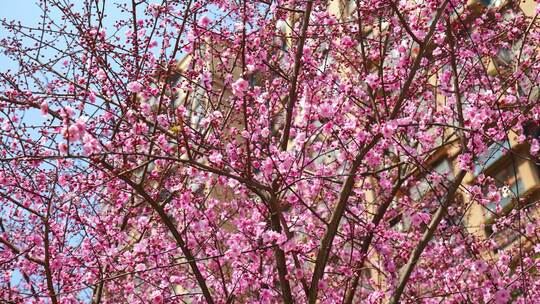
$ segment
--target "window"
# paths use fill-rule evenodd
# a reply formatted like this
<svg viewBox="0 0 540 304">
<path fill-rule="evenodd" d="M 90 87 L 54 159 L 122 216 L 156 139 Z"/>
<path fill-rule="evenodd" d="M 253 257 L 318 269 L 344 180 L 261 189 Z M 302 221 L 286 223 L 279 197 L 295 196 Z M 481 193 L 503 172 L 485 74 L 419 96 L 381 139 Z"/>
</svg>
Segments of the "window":
<svg viewBox="0 0 540 304">
<path fill-rule="evenodd" d="M 497 210 L 497 205 L 504 210 L 509 206 L 510 206 L 513 199 L 518 197 L 518 195 L 522 195 L 525 187 L 519 171 L 517 168 L 514 171 L 514 165 L 510 164 L 492 174 L 488 174 L 494 179 L 494 184 L 501 192 L 501 199 L 499 203 L 495 202 L 490 202 L 487 206 L 488 209 L 494 213 L 498 213 Z M 487 194 L 488 190 L 486 186 L 485 193 Z"/>
<path fill-rule="evenodd" d="M 510 144 L 507 140 L 503 142 L 496 142 L 489 146 L 487 150 L 483 153 L 477 156 L 475 162 L 474 175 L 476 176 L 495 163 L 504 156 L 506 151 L 510 150 Z"/>
<path fill-rule="evenodd" d="M 512 227 L 506 227 L 495 230 L 494 229 L 493 225 L 487 225 L 486 228 L 486 235 L 493 239 L 496 245 L 493 249 L 495 253 L 496 252 L 503 250 L 509 247 L 514 241 L 518 239 L 520 235 L 519 230 Z"/>
<path fill-rule="evenodd" d="M 430 173 L 426 174 L 420 178 L 418 182 L 409 189 L 410 196 L 414 201 L 418 201 L 424 197 L 427 193 L 435 189 L 436 185 L 444 181 L 452 181 L 454 178 L 450 161 L 447 159 L 443 159 L 435 164 L 432 169 Z"/>
<path fill-rule="evenodd" d="M 526 122 L 523 126 L 524 135 L 533 137 L 534 138 L 540 138 L 540 126 L 538 122 L 532 121 Z"/>
<path fill-rule="evenodd" d="M 496 8 L 501 6 L 505 1 L 501 0 L 480 0 L 480 1 L 484 6 L 488 7 L 492 7 Z"/>
<path fill-rule="evenodd" d="M 444 158 L 433 164 L 428 172 L 419 177 L 416 183 L 409 187 L 407 191 L 411 200 L 418 203 L 419 210 L 429 216 L 429 220 L 437 207 L 446 197 L 449 186 L 451 185 L 455 178 L 451 160 Z M 389 222 L 397 231 L 406 232 L 411 228 L 413 220 L 413 213 L 408 214 L 404 213 L 400 213 Z M 462 225 L 462 215 L 451 208 L 445 216 L 446 227 Z M 462 195 L 456 195 L 456 200 L 462 200 Z M 397 201 L 392 204 L 398 210 Z"/>
<path fill-rule="evenodd" d="M 345 1 L 345 6 L 344 11 L 346 16 L 353 16 L 354 12 L 355 14 L 356 6 L 356 1 L 354 0 L 347 0 L 349 1 Z"/>
<path fill-rule="evenodd" d="M 497 54 L 495 59 L 495 63 L 499 66 L 510 66 L 514 59 L 513 51 L 511 49 L 507 48 L 500 48 L 497 52 Z"/>
</svg>

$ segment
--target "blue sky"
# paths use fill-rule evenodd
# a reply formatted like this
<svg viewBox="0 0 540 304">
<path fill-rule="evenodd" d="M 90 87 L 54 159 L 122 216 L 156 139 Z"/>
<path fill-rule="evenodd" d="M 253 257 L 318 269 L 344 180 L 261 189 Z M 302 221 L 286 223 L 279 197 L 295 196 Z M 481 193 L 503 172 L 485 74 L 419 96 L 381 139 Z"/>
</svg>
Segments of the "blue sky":
<svg viewBox="0 0 540 304">
<path fill-rule="evenodd" d="M 20 0 L 16 1 L 8 0 L 0 0 L 0 15 L 3 19 L 3 17 L 10 17 L 16 19 L 26 19 L 30 21 L 32 16 L 39 17 L 40 10 L 35 1 L 33 0 Z"/>
<path fill-rule="evenodd" d="M 0 19 L 13 20 L 21 22 L 23 24 L 30 26 L 34 26 L 38 25 L 41 19 L 40 17 L 42 12 L 40 7 L 35 0 L 0 0 Z M 44 117 L 40 114 L 39 110 L 31 109 L 20 113 L 22 117 L 22 121 L 28 125 L 40 125 L 44 123 Z M 11 60 L 6 56 L 0 52 L 0 72 L 4 72 L 8 70 L 17 70 L 18 66 L 15 62 Z M 9 34 L 0 27 L 0 38 L 6 37 Z M 36 138 L 40 136 L 37 132 L 31 132 Z"/>
<path fill-rule="evenodd" d="M 24 24 L 36 25 L 39 22 L 41 10 L 39 6 L 37 5 L 35 0 L 0 0 L 0 19 L 17 20 Z M 16 67 L 16 65 L 2 55 L 0 55 L 0 70 L 4 71 L 8 69 L 12 69 Z M 0 29 L 0 38 L 5 37 L 6 33 Z"/>
<path fill-rule="evenodd" d="M 25 24 L 37 24 L 39 19 L 41 10 L 36 4 L 34 0 L 0 0 L 0 19 L 15 20 Z M 0 54 L 0 71 L 5 71 L 9 69 L 16 69 L 17 65 L 7 58 L 2 54 Z M 15 284 L 22 279 L 22 275 L 16 270 L 11 277 L 12 284 Z M 30 115 L 26 115 L 24 119 L 29 119 L 37 121 L 43 120 L 38 113 L 30 113 Z M 5 37 L 7 33 L 0 29 L 0 38 Z"/>
<path fill-rule="evenodd" d="M 41 10 L 34 0 L 0 0 L 0 18 L 5 18 L 19 20 L 22 22 L 26 23 L 30 22 L 35 24 L 38 22 Z"/>
<path fill-rule="evenodd" d="M 41 20 L 42 11 L 36 0 L 0 0 L 0 19 L 14 20 L 19 21 L 24 25 L 33 26 L 37 26 Z M 128 0 L 106 0 L 107 14 L 107 18 L 105 22 L 106 25 L 112 25 L 114 20 L 122 17 L 116 9 L 115 4 L 118 3 L 124 3 Z M 16 65 L 0 54 L 0 71 L 4 71 L 8 69 L 12 69 L 16 68 Z M 4 30 L 0 28 L 0 38 L 5 37 L 7 33 Z M 76 4 L 80 4 L 83 0 L 71 0 L 67 2 Z M 59 14 L 55 8 L 51 10 L 51 15 Z"/>
<path fill-rule="evenodd" d="M 33 27 L 38 26 L 41 20 L 42 10 L 35 0 L 0 0 L 0 19 L 13 20 L 18 21 L 22 24 Z M 40 126 L 45 123 L 45 119 L 38 109 L 29 109 L 18 113 L 21 117 L 21 122 L 29 126 Z M 114 7 L 113 3 L 123 3 L 128 0 L 109 0 L 106 5 L 110 5 L 107 10 L 108 17 L 104 24 L 111 26 L 115 19 L 123 18 Z M 8 70 L 18 70 L 18 65 L 0 52 L 0 72 L 4 72 Z M 15 285 L 22 280 L 22 276 L 20 272 L 16 270 L 12 274 L 11 279 L 11 283 Z M 85 294 L 90 290 L 83 290 L 79 295 L 83 301 L 88 301 L 91 293 Z M 3 30 L 0 25 L 0 39 L 5 37 L 11 33 Z M 57 10 L 53 10 L 50 17 L 55 19 L 60 17 Z M 40 134 L 31 130 L 30 135 L 36 139 L 40 137 Z M 76 234 L 69 242 L 77 243 L 78 241 Z M 68 0 L 72 3 L 79 4 L 83 0 Z M 1 209 L 0 211 L 0 217 L 2 216 Z M 5 114 L 0 112 L 0 115 Z"/>
</svg>

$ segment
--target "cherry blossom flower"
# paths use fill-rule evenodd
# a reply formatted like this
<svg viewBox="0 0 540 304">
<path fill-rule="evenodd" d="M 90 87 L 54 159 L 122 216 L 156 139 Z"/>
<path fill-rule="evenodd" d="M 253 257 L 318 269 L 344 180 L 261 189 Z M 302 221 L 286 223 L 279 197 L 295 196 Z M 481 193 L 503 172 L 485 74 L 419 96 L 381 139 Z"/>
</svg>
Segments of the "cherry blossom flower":
<svg viewBox="0 0 540 304">
<path fill-rule="evenodd" d="M 129 83 L 128 82 L 127 89 L 130 91 L 136 93 L 141 92 L 143 87 L 141 83 L 137 81 L 133 81 Z"/>
<path fill-rule="evenodd" d="M 532 303 L 540 296 L 536 236 L 540 223 L 537 217 L 538 186 L 536 165 L 540 151 L 537 127 L 540 117 L 538 94 L 540 19 L 534 17 L 534 8 L 507 6 L 495 8 L 437 0 L 407 1 L 359 1 L 341 8 L 320 0 L 259 2 L 138 0 L 133 6 L 102 7 L 92 0 L 82 5 L 46 5 L 38 25 L 4 21 L 0 55 L 15 63 L 0 76 L 0 298 L 9 303 L 178 303 L 368 303 L 417 301 L 421 303 L 460 302 Z M 468 21 L 464 28 L 453 6 Z M 518 180 L 510 173 L 514 159 Z M 517 185 L 521 202 L 513 201 Z"/>
<path fill-rule="evenodd" d="M 319 114 L 324 118 L 330 118 L 333 116 L 334 112 L 334 110 L 331 104 L 327 103 L 324 103 L 319 106 L 320 110 Z"/>
<path fill-rule="evenodd" d="M 244 96 L 245 91 L 247 91 L 249 85 L 248 81 L 247 81 L 242 78 L 238 78 L 232 85 L 232 93 L 236 96 L 240 98 Z"/>
<path fill-rule="evenodd" d="M 536 156 L 540 150 L 540 146 L 538 141 L 535 137 L 535 139 L 532 139 L 531 143 L 530 152 L 531 154 Z"/>
<path fill-rule="evenodd" d="M 505 304 L 509 302 L 510 298 L 510 293 L 505 289 L 501 289 L 497 291 L 494 296 L 494 300 L 496 304 Z"/>
<path fill-rule="evenodd" d="M 163 303 L 164 302 L 164 298 L 161 292 L 162 291 L 156 290 L 151 295 L 151 297 L 152 303 L 159 304 Z"/>
<path fill-rule="evenodd" d="M 42 115 L 48 115 L 49 107 L 47 102 L 45 101 L 44 101 L 40 104 L 40 108 Z"/>
<path fill-rule="evenodd" d="M 202 16 L 199 21 L 199 25 L 202 27 L 206 28 L 211 23 L 211 19 L 208 16 L 204 15 L 206 16 Z"/>
</svg>

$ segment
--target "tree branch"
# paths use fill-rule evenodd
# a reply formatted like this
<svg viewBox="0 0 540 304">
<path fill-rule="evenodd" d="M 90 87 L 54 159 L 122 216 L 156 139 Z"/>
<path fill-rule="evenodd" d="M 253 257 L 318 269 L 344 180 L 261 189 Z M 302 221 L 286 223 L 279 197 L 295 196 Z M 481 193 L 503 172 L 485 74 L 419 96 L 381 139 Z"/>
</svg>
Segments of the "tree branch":
<svg viewBox="0 0 540 304">
<path fill-rule="evenodd" d="M 207 303 L 213 304 L 214 302 L 205 280 L 197 265 L 196 260 L 171 219 L 163 209 L 158 202 L 153 199 L 145 190 L 142 185 L 134 182 L 128 177 L 124 175 L 120 175 L 119 177 L 137 192 L 143 199 L 150 204 L 153 209 L 157 212 L 161 220 L 171 233 L 182 251 L 185 257 L 189 262 L 189 264 L 201 289 Z M 103 161 L 102 164 L 108 169 L 112 171 L 114 167 Z"/>
<path fill-rule="evenodd" d="M 341 189 L 338 201 L 332 213 L 332 217 L 327 230 L 321 242 L 320 248 L 316 258 L 315 267 L 312 277 L 309 295 L 309 303 L 313 304 L 317 301 L 318 287 L 319 280 L 324 276 L 324 271 L 332 245 L 335 236 L 339 227 L 340 222 L 346 207 L 347 202 L 352 192 L 354 184 L 355 174 L 359 167 L 366 153 L 377 143 L 381 136 L 379 133 L 368 145 L 363 147 L 356 157 L 349 171 L 348 176 Z"/>
<path fill-rule="evenodd" d="M 292 121 L 292 116 L 295 105 L 298 97 L 297 86 L 298 78 L 302 62 L 303 51 L 307 34 L 308 27 L 309 25 L 309 21 L 313 5 L 313 0 L 308 0 L 304 14 L 302 24 L 302 28 L 301 35 L 298 41 L 297 46 L 293 76 L 291 80 L 286 111 L 286 113 L 284 129 L 280 144 L 281 151 L 287 149 Z"/>
<path fill-rule="evenodd" d="M 360 269 L 363 265 L 373 238 L 375 230 L 386 213 L 388 208 L 392 202 L 395 196 L 398 192 L 404 180 L 400 179 L 393 188 L 391 193 L 389 197 L 378 207 L 377 212 L 374 216 L 372 220 L 372 227 L 364 237 L 362 241 L 360 252 L 360 261 L 356 264 L 356 268 Z M 361 272 L 359 270 L 355 275 L 351 284 L 351 288 L 346 292 L 344 303 L 348 304 L 352 303 L 359 281 Z"/>
<path fill-rule="evenodd" d="M 454 200 L 456 192 L 465 176 L 466 172 L 467 171 L 461 170 L 458 174 L 452 186 L 449 191 L 446 199 L 437 210 L 432 219 L 427 229 L 424 233 L 419 243 L 413 251 L 406 265 L 402 274 L 399 279 L 397 287 L 389 303 L 392 304 L 397 304 L 412 273 L 423 251 L 432 238 L 439 224 L 446 213 L 449 205 Z"/>
<path fill-rule="evenodd" d="M 448 194 L 445 200 L 436 211 L 427 229 L 424 233 L 421 240 L 417 246 L 413 251 L 398 282 L 397 287 L 389 303 L 394 304 L 398 303 L 408 281 L 423 251 L 432 238 L 440 222 L 447 211 L 448 207 L 455 197 L 455 194 L 466 174 L 465 170 L 461 169 L 448 192 Z M 453 80 L 454 92 L 456 99 L 456 106 L 458 114 L 458 118 L 460 127 L 464 128 L 464 119 L 461 101 L 461 94 L 459 88 L 459 82 L 454 45 L 454 40 L 450 25 L 448 25 L 448 35 L 451 52 L 451 64 L 453 72 Z M 461 143 L 461 147 L 462 151 L 467 151 L 467 145 L 465 137 L 462 129 L 458 130 Z"/>
</svg>

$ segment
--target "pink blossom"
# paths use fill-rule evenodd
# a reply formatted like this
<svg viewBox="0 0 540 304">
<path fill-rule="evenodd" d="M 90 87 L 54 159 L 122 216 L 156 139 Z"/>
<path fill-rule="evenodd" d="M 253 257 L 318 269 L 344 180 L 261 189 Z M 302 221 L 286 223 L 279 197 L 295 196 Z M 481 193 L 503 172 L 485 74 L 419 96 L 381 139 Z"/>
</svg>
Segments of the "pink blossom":
<svg viewBox="0 0 540 304">
<path fill-rule="evenodd" d="M 473 269 L 479 273 L 484 273 L 487 269 L 487 263 L 482 260 L 478 260 L 474 262 Z"/>
<path fill-rule="evenodd" d="M 99 69 L 96 74 L 96 78 L 100 80 L 105 80 L 107 76 L 106 75 L 105 71 L 103 69 Z"/>
<path fill-rule="evenodd" d="M 278 303 L 291 302 L 342 303 L 349 293 L 353 303 L 381 303 L 398 296 L 396 302 L 449 303 L 533 303 L 540 297 L 539 246 L 535 234 L 540 231 L 537 167 L 540 146 L 537 132 L 540 110 L 538 102 L 540 22 L 526 6 L 472 10 L 464 1 L 396 1 L 393 9 L 384 1 L 362 1 L 341 7 L 322 1 L 273 1 L 269 4 L 234 1 L 171 1 L 141 1 L 110 12 L 107 5 L 98 14 L 79 5 L 52 6 L 39 27 L 5 21 L 0 53 L 17 61 L 18 67 L 1 71 L 0 114 L 0 298 L 10 302 L 77 303 L 101 292 L 103 303 Z M 504 61 L 502 49 L 510 51 L 511 64 L 492 71 L 484 60 Z M 487 148 L 510 139 L 509 153 Z M 467 18 L 467 28 L 457 21 L 453 5 Z M 513 189 L 518 181 L 521 201 L 516 204 Z M 118 21 L 111 25 L 100 17 L 113 14 Z M 313 298 L 309 302 L 304 289 L 306 282 Z M 399 286 L 401 274 L 412 275 Z M 517 178 L 512 171 L 512 160 L 516 160 Z"/>
<path fill-rule="evenodd" d="M 88 117 L 84 116 L 80 116 L 76 121 L 75 124 L 78 129 L 80 133 L 84 133 L 84 132 L 86 129 L 86 122 L 88 121 Z"/>
<path fill-rule="evenodd" d="M 299 279 L 302 279 L 304 277 L 304 273 L 303 269 L 297 268 L 295 270 L 294 268 L 294 272 L 295 276 Z"/>
<path fill-rule="evenodd" d="M 131 81 L 133 82 L 128 83 L 127 87 L 129 91 L 137 93 L 138 92 L 142 91 L 143 86 L 142 85 L 140 82 L 136 81 Z"/>
<path fill-rule="evenodd" d="M 510 293 L 505 289 L 501 289 L 497 291 L 494 296 L 494 300 L 496 304 L 507 304 L 510 299 Z"/>
<path fill-rule="evenodd" d="M 267 160 L 263 162 L 261 169 L 265 176 L 268 177 L 272 174 L 273 168 L 272 160 L 268 159 Z"/>
<path fill-rule="evenodd" d="M 88 95 L 88 98 L 91 103 L 95 103 L 96 99 L 96 96 L 94 92 L 92 91 L 90 91 Z"/>
<path fill-rule="evenodd" d="M 139 264 L 137 264 L 135 268 L 135 270 L 139 272 L 144 271 L 147 269 L 146 265 L 141 263 Z"/>
<path fill-rule="evenodd" d="M 142 113 L 146 115 L 150 115 L 151 113 L 151 108 L 150 104 L 146 103 L 142 103 L 140 106 L 141 110 Z"/>
<path fill-rule="evenodd" d="M 388 138 L 392 137 L 397 129 L 397 124 L 396 126 L 395 122 L 388 122 L 381 128 L 381 132 L 385 138 Z"/>
<path fill-rule="evenodd" d="M 100 150 L 100 146 L 99 141 L 90 135 L 91 134 L 86 133 L 83 137 L 82 142 L 83 140 L 83 150 L 86 155 L 90 155 L 90 154 L 99 152 Z"/>
<path fill-rule="evenodd" d="M 529 222 L 526 226 L 525 232 L 529 235 L 531 235 L 535 232 L 536 228 L 536 224 L 530 223 Z"/>
<path fill-rule="evenodd" d="M 330 118 L 333 116 L 334 112 L 334 110 L 331 104 L 327 103 L 324 103 L 319 106 L 320 110 L 319 114 L 323 117 L 326 118 Z"/>
<path fill-rule="evenodd" d="M 152 303 L 159 304 L 163 303 L 164 302 L 164 298 L 162 294 L 158 289 L 151 294 Z"/>
<path fill-rule="evenodd" d="M 134 245 L 134 252 L 137 253 L 145 253 L 147 249 L 148 245 L 146 240 L 144 240 Z"/>
<path fill-rule="evenodd" d="M 376 74 L 370 74 L 366 76 L 365 80 L 368 85 L 373 89 L 377 89 L 379 86 L 379 82 L 378 75 Z"/>
<path fill-rule="evenodd" d="M 499 190 L 497 189 L 491 189 L 493 190 L 488 193 L 488 199 L 492 201 L 493 202 L 499 202 L 501 199 L 501 194 Z"/>
<path fill-rule="evenodd" d="M 540 150 L 540 148 L 539 141 L 535 138 L 536 139 L 532 139 L 531 144 L 530 151 L 531 155 L 537 155 Z"/>
<path fill-rule="evenodd" d="M 170 277 L 170 282 L 176 284 L 180 284 L 182 281 L 181 277 L 179 276 L 174 275 Z"/>
<path fill-rule="evenodd" d="M 349 36 L 345 36 L 341 38 L 341 44 L 346 47 L 349 48 L 355 45 L 354 44 L 354 43 L 352 39 Z"/>
<path fill-rule="evenodd" d="M 61 142 L 58 146 L 58 148 L 61 153 L 67 153 L 68 149 L 68 147 L 67 143 L 62 142 L 62 144 Z"/>
<path fill-rule="evenodd" d="M 211 23 L 211 19 L 207 16 L 205 15 L 201 17 L 199 21 L 199 25 L 202 27 L 206 28 Z"/>
<path fill-rule="evenodd" d="M 215 152 L 209 156 L 209 160 L 214 163 L 219 164 L 221 164 L 223 156 L 219 152 Z"/>
<path fill-rule="evenodd" d="M 69 126 L 68 131 L 68 137 L 70 141 L 76 141 L 80 139 L 81 137 L 81 133 L 79 127 L 75 124 L 73 124 Z"/>
<path fill-rule="evenodd" d="M 458 156 L 458 163 L 460 168 L 464 170 L 468 170 L 470 168 L 472 161 L 472 156 L 470 153 L 466 153 Z"/>
<path fill-rule="evenodd" d="M 267 138 L 270 134 L 270 133 L 269 129 L 265 127 L 261 132 L 261 136 L 264 138 Z"/>
<path fill-rule="evenodd" d="M 430 215 L 423 212 L 418 212 L 420 213 L 415 213 L 411 218 L 411 219 L 413 226 L 418 227 L 423 223 L 424 224 L 428 224 L 430 219 Z"/>
<path fill-rule="evenodd" d="M 67 106 L 61 110 L 63 110 L 63 112 L 64 116 L 69 117 L 73 116 L 75 112 L 73 108 L 71 106 Z"/>
<path fill-rule="evenodd" d="M 49 107 L 47 102 L 45 101 L 44 101 L 40 104 L 40 108 L 42 115 L 47 115 L 48 113 Z"/>
<path fill-rule="evenodd" d="M 240 78 L 232 84 L 232 91 L 235 96 L 239 97 L 243 97 L 245 92 L 248 88 L 249 84 L 248 81 L 247 81 L 242 78 Z"/>
</svg>

